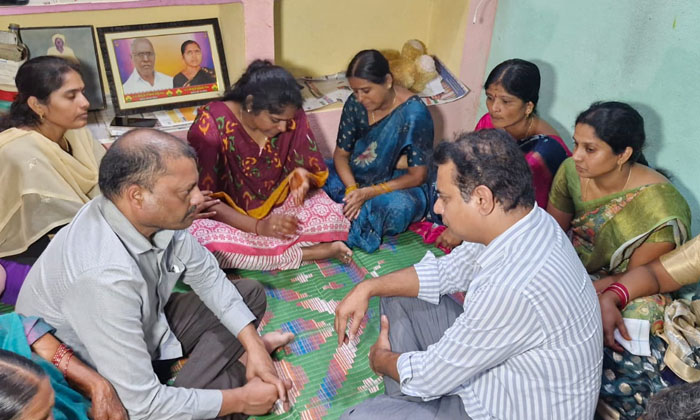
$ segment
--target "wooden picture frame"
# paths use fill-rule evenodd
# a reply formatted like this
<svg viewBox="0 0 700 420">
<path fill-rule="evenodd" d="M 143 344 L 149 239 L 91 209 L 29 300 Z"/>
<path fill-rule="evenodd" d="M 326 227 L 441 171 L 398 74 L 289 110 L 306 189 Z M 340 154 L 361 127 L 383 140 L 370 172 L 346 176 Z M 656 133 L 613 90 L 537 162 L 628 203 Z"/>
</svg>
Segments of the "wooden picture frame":
<svg viewBox="0 0 700 420">
<path fill-rule="evenodd" d="M 90 103 L 89 110 L 100 110 L 105 108 L 106 104 L 97 49 L 96 39 L 93 26 L 89 25 L 76 26 L 36 27 L 21 27 L 20 32 L 24 43 L 30 49 L 30 57 L 50 55 L 62 57 L 79 65 L 85 86 L 85 95 Z"/>
<path fill-rule="evenodd" d="M 227 87 L 229 82 L 218 19 L 203 19 L 199 20 L 107 27 L 97 29 L 113 103 L 117 114 L 126 114 L 197 105 L 220 97 Z M 199 65 L 195 66 L 199 55 Z"/>
</svg>

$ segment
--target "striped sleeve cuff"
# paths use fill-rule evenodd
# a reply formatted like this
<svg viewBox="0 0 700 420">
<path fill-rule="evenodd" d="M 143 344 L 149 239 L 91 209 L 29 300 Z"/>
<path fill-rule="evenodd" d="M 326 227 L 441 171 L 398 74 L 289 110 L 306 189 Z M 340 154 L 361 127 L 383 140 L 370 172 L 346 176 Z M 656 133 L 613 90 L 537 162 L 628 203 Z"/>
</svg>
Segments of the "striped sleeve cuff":
<svg viewBox="0 0 700 420">
<path fill-rule="evenodd" d="M 423 360 L 425 352 L 414 351 L 410 352 L 402 353 L 397 361 L 397 368 L 399 375 L 399 382 L 401 392 L 406 395 L 422 398 L 424 401 L 428 401 L 440 398 L 440 395 L 433 395 L 428 391 L 425 391 L 431 387 L 425 387 L 425 382 L 414 378 L 414 375 L 419 374 L 413 368 L 426 364 Z"/>
<path fill-rule="evenodd" d="M 412 364 L 412 356 L 418 352 L 407 352 L 400 355 L 397 361 L 397 368 L 399 375 L 399 381 L 402 392 L 404 387 L 410 383 L 413 378 L 414 374 Z"/>
<path fill-rule="evenodd" d="M 434 304 L 438 304 L 440 297 L 440 280 L 438 264 L 438 260 L 432 252 L 428 251 L 420 262 L 414 265 L 419 281 L 419 291 L 417 297 L 422 300 Z"/>
</svg>

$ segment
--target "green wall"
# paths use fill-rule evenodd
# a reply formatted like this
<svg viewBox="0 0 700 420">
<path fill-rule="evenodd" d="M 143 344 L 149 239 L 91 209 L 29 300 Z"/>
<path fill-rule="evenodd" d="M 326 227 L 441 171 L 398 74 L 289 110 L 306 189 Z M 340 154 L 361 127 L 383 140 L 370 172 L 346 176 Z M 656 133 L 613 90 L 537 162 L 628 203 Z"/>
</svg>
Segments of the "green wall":
<svg viewBox="0 0 700 420">
<path fill-rule="evenodd" d="M 517 0 L 499 0 L 487 72 L 504 59 L 521 58 L 537 63 L 542 74 L 542 87 L 540 92 L 539 113 L 556 128 L 570 146 L 575 116 L 595 100 L 619 100 L 631 103 L 645 117 L 647 137 L 646 157 L 652 165 L 663 168 L 671 174 L 673 182 L 689 202 L 693 215 L 693 234 L 700 233 L 700 111 L 700 0 L 653 1 L 649 0 L 589 0 L 585 1 Z M 480 109 L 485 112 L 483 97 Z"/>
</svg>

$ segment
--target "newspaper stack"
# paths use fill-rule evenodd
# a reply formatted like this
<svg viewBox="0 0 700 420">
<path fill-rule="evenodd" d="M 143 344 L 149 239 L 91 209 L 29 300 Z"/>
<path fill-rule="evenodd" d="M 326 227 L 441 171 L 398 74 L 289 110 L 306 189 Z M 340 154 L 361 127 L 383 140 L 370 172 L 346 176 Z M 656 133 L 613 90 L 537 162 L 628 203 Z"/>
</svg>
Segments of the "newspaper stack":
<svg viewBox="0 0 700 420">
<path fill-rule="evenodd" d="M 15 83 L 15 77 L 19 68 L 24 61 L 22 59 L 22 51 L 17 44 L 16 34 L 6 31 L 0 31 L 0 90 L 12 92 L 16 92 Z"/>
</svg>

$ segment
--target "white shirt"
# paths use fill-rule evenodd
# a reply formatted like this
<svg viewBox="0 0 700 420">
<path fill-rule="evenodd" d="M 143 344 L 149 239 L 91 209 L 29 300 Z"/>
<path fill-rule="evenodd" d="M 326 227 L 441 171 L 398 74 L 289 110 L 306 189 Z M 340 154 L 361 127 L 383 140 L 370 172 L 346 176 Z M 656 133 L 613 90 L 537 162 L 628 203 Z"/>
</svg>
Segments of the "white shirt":
<svg viewBox="0 0 700 420">
<path fill-rule="evenodd" d="M 181 278 L 232 333 L 236 334 L 255 319 L 238 291 L 219 268 L 216 259 L 186 231 L 161 231 L 156 233 L 151 242 L 139 233 L 113 203 L 100 195 L 82 207 L 71 223 L 59 231 L 30 271 L 20 292 L 16 308 L 18 313 L 41 317 L 56 329 L 56 336 L 71 347 L 81 359 L 93 366 L 113 385 L 132 420 L 147 419 L 187 419 L 216 417 L 221 407 L 222 395 L 219 390 L 189 389 L 162 385 L 153 370 L 151 361 L 182 356 L 181 345 L 169 327 L 164 310 L 176 282 Z"/>
<path fill-rule="evenodd" d="M 123 90 L 124 94 L 128 94 L 161 90 L 169 89 L 173 89 L 173 78 L 162 73 L 154 71 L 155 76 L 153 85 L 152 85 L 140 76 L 136 69 L 134 69 L 131 75 L 123 85 Z"/>
<path fill-rule="evenodd" d="M 402 393 L 430 400 L 445 395 L 460 395 L 466 412 L 473 419 L 593 419 L 601 382 L 603 347 L 602 326 L 597 296 L 587 273 L 566 235 L 551 216 L 535 205 L 531 212 L 487 245 L 464 243 L 442 258 L 436 258 L 430 252 L 415 266 L 420 282 L 418 298 L 437 304 L 441 295 L 465 290 L 464 311 L 438 342 L 422 352 L 406 352 L 397 361 Z"/>
</svg>

